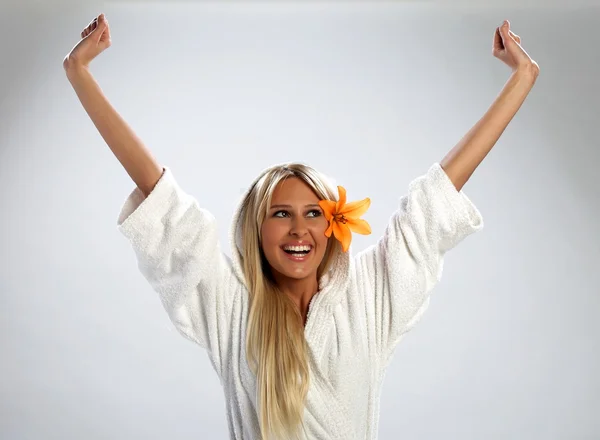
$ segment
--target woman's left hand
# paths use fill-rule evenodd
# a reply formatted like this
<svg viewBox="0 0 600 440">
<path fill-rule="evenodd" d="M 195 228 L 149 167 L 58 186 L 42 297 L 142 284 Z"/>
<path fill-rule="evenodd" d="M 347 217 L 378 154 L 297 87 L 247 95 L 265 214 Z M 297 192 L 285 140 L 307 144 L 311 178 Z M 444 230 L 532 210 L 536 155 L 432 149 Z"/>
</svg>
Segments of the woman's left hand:
<svg viewBox="0 0 600 440">
<path fill-rule="evenodd" d="M 507 19 L 500 27 L 496 28 L 493 44 L 493 55 L 509 66 L 514 71 L 523 71 L 533 73 L 536 77 L 539 73 L 539 66 L 527 53 L 521 46 L 521 38 L 510 30 L 510 24 Z"/>
</svg>

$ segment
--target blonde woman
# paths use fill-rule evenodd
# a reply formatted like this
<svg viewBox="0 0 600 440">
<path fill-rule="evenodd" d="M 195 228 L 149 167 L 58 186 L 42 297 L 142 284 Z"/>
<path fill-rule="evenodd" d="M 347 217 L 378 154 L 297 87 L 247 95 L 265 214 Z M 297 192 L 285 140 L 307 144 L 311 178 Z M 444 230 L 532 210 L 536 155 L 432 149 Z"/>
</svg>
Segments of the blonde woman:
<svg viewBox="0 0 600 440">
<path fill-rule="evenodd" d="M 231 226 L 232 259 L 221 252 L 214 218 L 179 186 L 171 170 L 159 164 L 109 103 L 90 73 L 89 63 L 111 43 L 108 21 L 101 13 L 81 34 L 82 39 L 63 61 L 66 74 L 82 104 L 102 136 L 136 185 L 120 212 L 117 225 L 135 251 L 140 271 L 160 297 L 177 331 L 206 349 L 224 388 L 231 439 L 376 439 L 382 378 L 392 354 L 401 337 L 413 327 L 427 307 L 431 291 L 440 279 L 445 253 L 483 226 L 481 215 L 461 189 L 501 135 L 535 83 L 539 70 L 520 45 L 520 38 L 510 31 L 507 21 L 495 31 L 493 54 L 512 68 L 511 78 L 486 114 L 449 154 L 412 182 L 382 236 L 374 245 L 352 257 L 349 251 L 352 232 L 370 234 L 369 224 L 360 218 L 369 206 L 369 198 L 348 203 L 343 186 L 334 188 L 323 175 L 307 165 L 292 163 L 268 167 L 250 186 L 238 208 Z"/>
</svg>

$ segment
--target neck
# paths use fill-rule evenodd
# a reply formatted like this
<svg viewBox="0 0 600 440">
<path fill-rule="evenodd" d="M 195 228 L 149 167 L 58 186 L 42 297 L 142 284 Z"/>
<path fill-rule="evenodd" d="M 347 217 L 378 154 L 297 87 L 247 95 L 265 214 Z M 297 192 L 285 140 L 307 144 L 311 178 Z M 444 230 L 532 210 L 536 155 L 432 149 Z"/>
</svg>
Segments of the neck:
<svg viewBox="0 0 600 440">
<path fill-rule="evenodd" d="M 308 311 L 308 307 L 311 300 L 318 291 L 318 282 L 316 276 L 305 279 L 296 279 L 276 277 L 276 281 L 278 286 L 284 294 L 288 295 L 297 306 L 305 323 Z"/>
</svg>

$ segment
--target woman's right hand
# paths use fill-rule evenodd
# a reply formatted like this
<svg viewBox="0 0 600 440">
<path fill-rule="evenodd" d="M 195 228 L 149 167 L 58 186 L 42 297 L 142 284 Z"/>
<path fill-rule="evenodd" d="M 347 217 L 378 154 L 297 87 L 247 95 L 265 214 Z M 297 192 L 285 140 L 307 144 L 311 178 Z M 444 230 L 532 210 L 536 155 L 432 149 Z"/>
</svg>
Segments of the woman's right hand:
<svg viewBox="0 0 600 440">
<path fill-rule="evenodd" d="M 111 45 L 109 23 L 103 14 L 99 14 L 81 33 L 81 40 L 71 51 L 65 58 L 63 62 L 63 66 L 65 70 L 76 67 L 87 67 L 92 60 Z"/>
</svg>

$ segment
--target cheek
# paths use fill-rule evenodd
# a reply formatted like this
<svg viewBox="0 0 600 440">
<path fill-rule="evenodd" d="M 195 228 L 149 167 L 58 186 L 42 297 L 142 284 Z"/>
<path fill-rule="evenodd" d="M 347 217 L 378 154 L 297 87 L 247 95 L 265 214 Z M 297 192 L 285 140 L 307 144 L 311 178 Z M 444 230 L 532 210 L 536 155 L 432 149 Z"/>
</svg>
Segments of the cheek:
<svg viewBox="0 0 600 440">
<path fill-rule="evenodd" d="M 276 224 L 266 221 L 261 228 L 261 232 L 262 240 L 261 246 L 263 250 L 266 254 L 270 252 L 273 246 L 277 246 L 281 239 L 281 228 L 278 228 Z"/>
<path fill-rule="evenodd" d="M 327 245 L 328 239 L 325 235 L 325 231 L 326 231 L 328 227 L 328 223 L 323 217 L 323 220 L 318 222 L 319 223 L 312 228 L 312 235 L 317 243 L 319 245 L 322 247 Z"/>
</svg>

